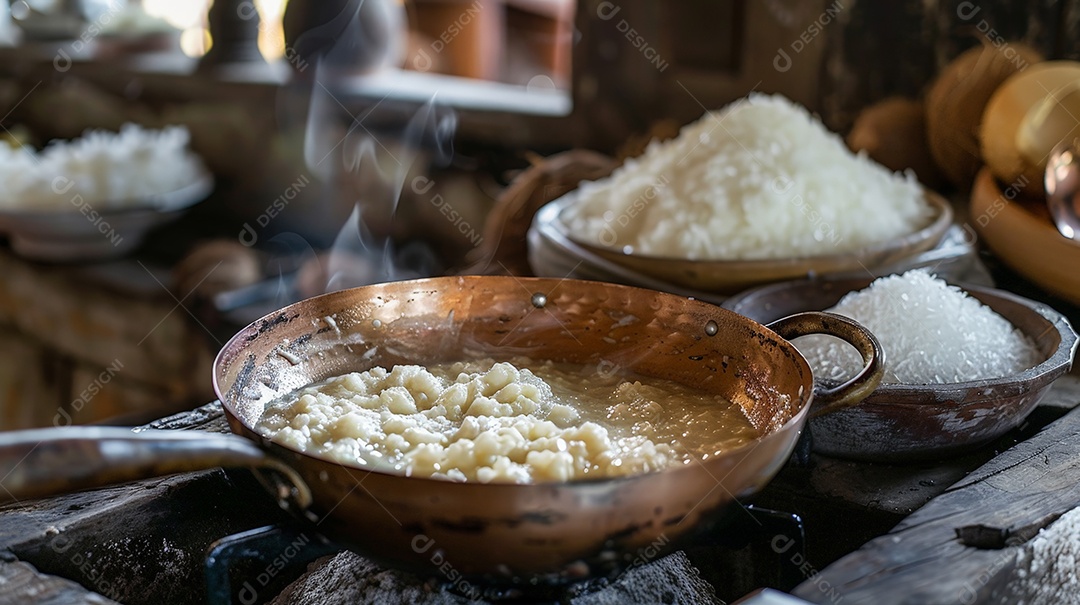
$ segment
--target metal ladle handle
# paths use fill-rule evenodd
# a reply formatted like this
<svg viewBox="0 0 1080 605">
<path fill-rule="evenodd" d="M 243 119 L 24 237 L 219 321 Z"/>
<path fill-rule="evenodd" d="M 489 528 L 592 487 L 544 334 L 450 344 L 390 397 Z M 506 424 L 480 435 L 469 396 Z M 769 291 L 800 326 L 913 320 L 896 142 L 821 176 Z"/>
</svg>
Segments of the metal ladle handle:
<svg viewBox="0 0 1080 605">
<path fill-rule="evenodd" d="M 825 334 L 837 337 L 854 346 L 863 358 L 864 366 L 860 372 L 846 382 L 834 387 L 819 386 L 815 380 L 814 395 L 810 417 L 819 416 L 857 405 L 878 387 L 884 375 L 885 354 L 880 344 L 870 331 L 860 324 L 846 317 L 833 313 L 814 311 L 792 315 L 771 323 L 766 326 L 786 340 L 813 334 Z"/>
<path fill-rule="evenodd" d="M 6 432 L 0 432 L 0 503 L 50 496 L 136 480 L 221 467 L 246 467 L 271 469 L 288 481 L 285 493 L 276 494 L 281 504 L 307 509 L 312 500 L 310 489 L 293 469 L 273 458 L 251 441 L 240 436 L 193 431 L 148 430 L 137 433 L 122 427 L 65 427 Z"/>
</svg>

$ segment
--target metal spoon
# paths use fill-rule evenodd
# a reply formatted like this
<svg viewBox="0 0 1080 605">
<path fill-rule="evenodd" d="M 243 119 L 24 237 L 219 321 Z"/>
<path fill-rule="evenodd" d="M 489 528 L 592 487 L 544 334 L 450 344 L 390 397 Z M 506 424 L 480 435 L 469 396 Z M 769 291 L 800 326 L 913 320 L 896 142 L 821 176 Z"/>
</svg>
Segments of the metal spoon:
<svg viewBox="0 0 1080 605">
<path fill-rule="evenodd" d="M 1047 204 L 1053 220 L 1059 232 L 1068 239 L 1080 240 L 1080 150 L 1077 139 L 1064 141 L 1056 146 L 1050 154 L 1045 172 L 1044 183 L 1047 194 Z"/>
</svg>

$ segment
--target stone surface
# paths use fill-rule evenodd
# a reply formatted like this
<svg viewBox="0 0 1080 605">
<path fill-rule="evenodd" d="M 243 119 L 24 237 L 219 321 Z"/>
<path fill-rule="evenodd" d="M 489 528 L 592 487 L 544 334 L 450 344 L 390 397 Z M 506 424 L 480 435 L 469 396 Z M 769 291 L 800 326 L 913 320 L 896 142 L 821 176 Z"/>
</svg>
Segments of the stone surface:
<svg viewBox="0 0 1080 605">
<path fill-rule="evenodd" d="M 392 605 L 461 605 L 472 602 L 483 602 L 461 596 L 473 594 L 469 584 L 457 584 L 457 595 L 444 587 L 422 582 L 413 575 L 384 569 L 359 555 L 347 551 L 331 556 L 325 557 L 311 564 L 308 571 L 272 601 L 272 605 L 344 605 L 349 604 Z M 610 584 L 567 598 L 570 605 L 620 605 L 625 603 L 680 605 L 701 605 L 719 603 L 711 586 L 701 579 L 698 571 L 681 551 L 666 557 L 631 569 Z"/>
<path fill-rule="evenodd" d="M 632 568 L 611 585 L 601 591 L 588 593 L 575 598 L 570 602 L 574 605 L 615 605 L 632 602 L 641 603 L 672 604 L 706 604 L 719 602 L 712 587 L 701 579 L 699 572 L 689 561 L 685 553 L 677 552 L 654 562 Z"/>
</svg>

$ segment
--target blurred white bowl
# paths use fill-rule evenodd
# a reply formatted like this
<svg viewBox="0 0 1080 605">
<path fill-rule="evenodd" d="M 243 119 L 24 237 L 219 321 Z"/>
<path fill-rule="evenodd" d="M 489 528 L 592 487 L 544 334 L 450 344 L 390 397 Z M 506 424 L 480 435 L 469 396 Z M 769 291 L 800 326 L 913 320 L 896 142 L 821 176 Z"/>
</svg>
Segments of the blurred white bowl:
<svg viewBox="0 0 1080 605">
<path fill-rule="evenodd" d="M 191 206 L 207 197 L 213 188 L 213 178 L 205 173 L 201 178 L 179 189 L 140 200 L 137 204 L 125 204 L 124 208 L 98 210 L 103 204 L 76 202 L 74 193 L 70 209 L 43 211 L 0 210 L 0 233 L 7 235 L 14 251 L 27 259 L 55 262 L 74 262 L 104 260 L 125 255 L 138 247 L 151 229 L 176 220 Z"/>
</svg>

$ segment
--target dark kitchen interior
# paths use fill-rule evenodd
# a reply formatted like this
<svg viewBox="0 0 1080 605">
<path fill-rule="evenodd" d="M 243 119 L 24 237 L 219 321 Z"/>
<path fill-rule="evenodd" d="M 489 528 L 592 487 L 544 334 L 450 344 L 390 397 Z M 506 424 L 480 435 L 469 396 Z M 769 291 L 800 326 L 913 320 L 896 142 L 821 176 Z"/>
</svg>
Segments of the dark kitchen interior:
<svg viewBox="0 0 1080 605">
<path fill-rule="evenodd" d="M 327 603 L 1080 603 L 1080 375 L 1073 368 L 1080 304 L 1080 69 L 1080 1 L 770 0 L 1 0 L 0 22 L 0 314 L 0 603 Z M 695 431 L 723 432 L 715 401 L 739 413 L 751 437 L 710 450 L 691 447 Z M 301 397 L 295 390 L 327 380 L 337 389 Z M 521 382 L 490 382 L 507 363 Z M 509 454 L 482 457 L 511 439 Z"/>
</svg>

